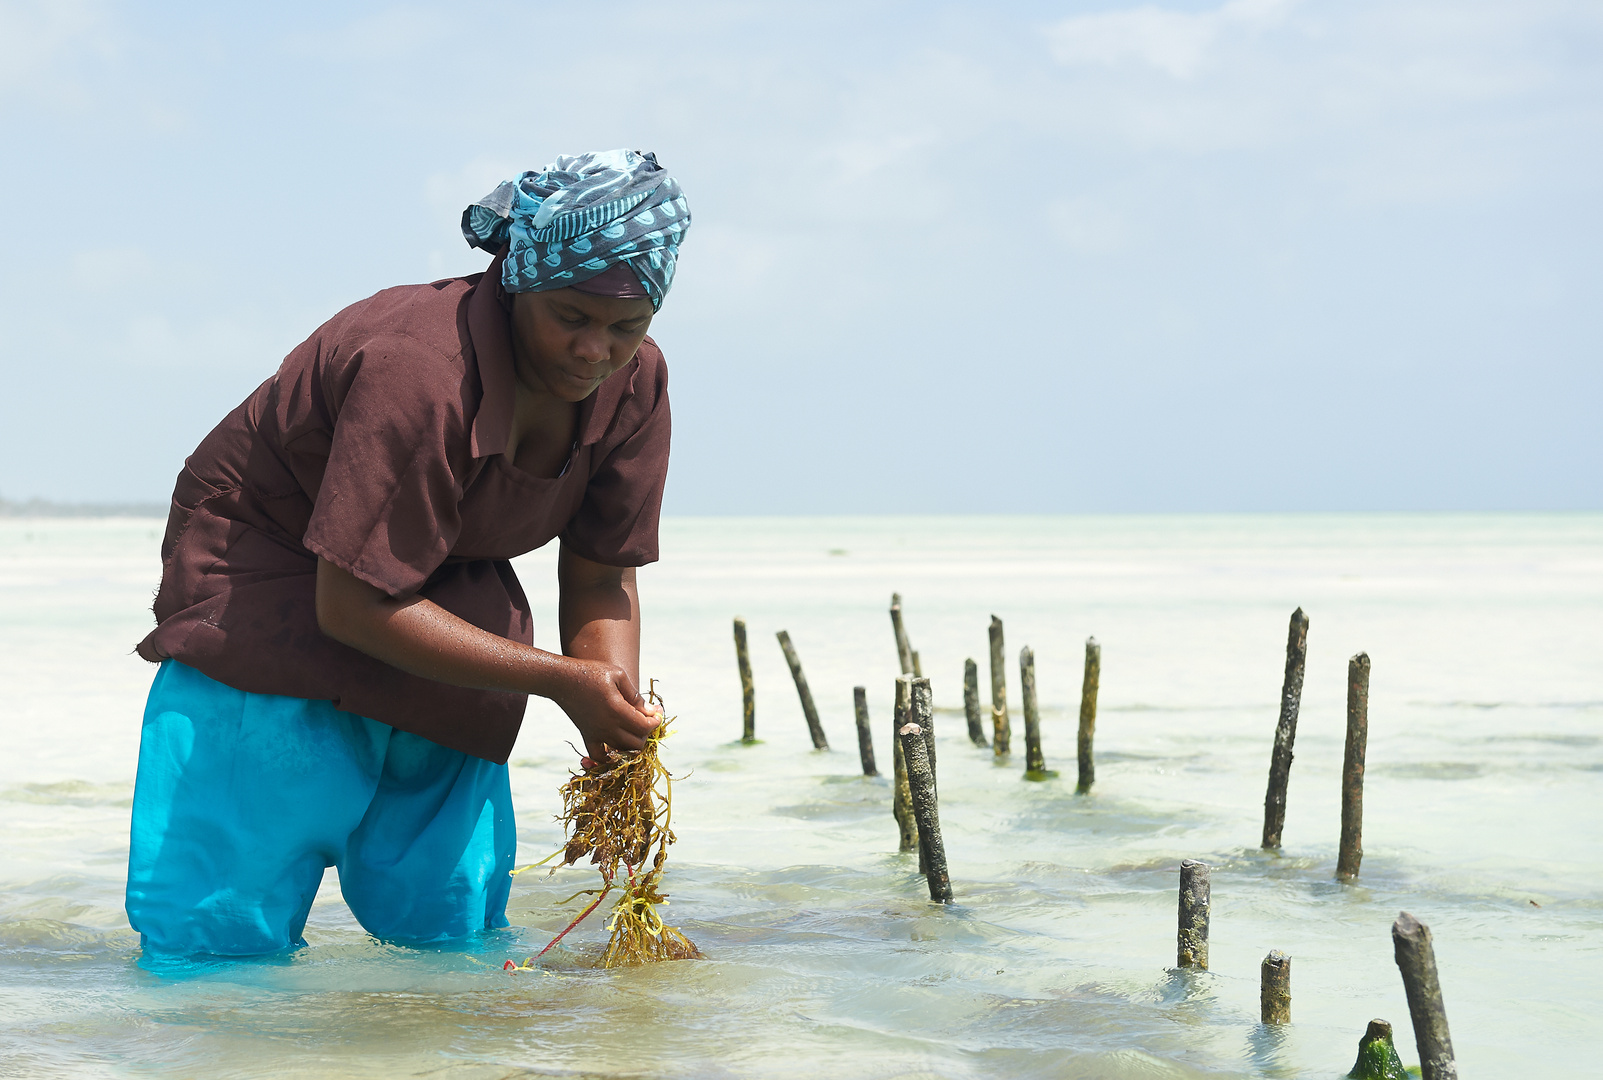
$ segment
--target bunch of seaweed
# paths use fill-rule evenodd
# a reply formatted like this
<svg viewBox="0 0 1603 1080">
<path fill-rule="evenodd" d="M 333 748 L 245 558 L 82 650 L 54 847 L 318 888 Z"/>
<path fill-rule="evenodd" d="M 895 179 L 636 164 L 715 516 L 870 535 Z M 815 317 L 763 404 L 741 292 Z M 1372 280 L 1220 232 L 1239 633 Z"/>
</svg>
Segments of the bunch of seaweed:
<svg viewBox="0 0 1603 1080">
<path fill-rule="evenodd" d="M 698 949 L 678 930 L 665 924 L 657 908 L 669 899 L 659 890 L 668 848 L 676 839 L 671 827 L 671 776 L 659 759 L 660 746 L 675 718 L 669 717 L 657 726 L 640 751 L 609 751 L 603 760 L 586 759 L 580 772 L 572 774 L 562 787 L 563 811 L 559 818 L 569 830 L 569 840 L 562 851 L 559 866 L 575 865 L 587 856 L 602 876 L 602 885 L 573 895 L 595 895 L 595 899 L 540 952 L 541 957 L 591 914 L 616 889 L 622 890 L 608 917 L 609 939 L 599 966 L 611 968 L 701 956 Z M 662 706 L 653 681 L 647 700 Z"/>
</svg>

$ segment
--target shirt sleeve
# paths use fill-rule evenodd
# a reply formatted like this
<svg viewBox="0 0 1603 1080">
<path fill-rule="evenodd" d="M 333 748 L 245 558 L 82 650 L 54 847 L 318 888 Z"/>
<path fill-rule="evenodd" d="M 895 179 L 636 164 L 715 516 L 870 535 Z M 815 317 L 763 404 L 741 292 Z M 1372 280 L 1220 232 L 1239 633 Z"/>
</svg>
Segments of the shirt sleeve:
<svg viewBox="0 0 1603 1080">
<path fill-rule="evenodd" d="M 394 597 L 415 593 L 446 558 L 461 531 L 460 504 L 471 459 L 464 405 L 463 369 L 459 363 L 403 336 L 371 339 L 355 351 L 331 380 L 328 396 L 336 407 L 328 461 L 303 541 L 305 548 Z"/>
<path fill-rule="evenodd" d="M 654 364 L 643 364 L 632 393 L 621 411 L 618 427 L 626 433 L 622 438 L 609 437 L 595 448 L 601 459 L 593 468 L 581 506 L 561 534 L 562 544 L 583 557 L 608 566 L 635 567 L 657 561 L 659 554 L 659 518 L 668 465 L 671 429 L 666 367 L 657 352 Z"/>
</svg>

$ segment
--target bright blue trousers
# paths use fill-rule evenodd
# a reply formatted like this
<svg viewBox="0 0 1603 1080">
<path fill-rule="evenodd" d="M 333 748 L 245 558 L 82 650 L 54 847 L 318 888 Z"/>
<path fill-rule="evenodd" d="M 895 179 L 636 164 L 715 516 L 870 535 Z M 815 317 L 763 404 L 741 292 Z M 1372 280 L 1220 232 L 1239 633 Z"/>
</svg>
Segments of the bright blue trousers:
<svg viewBox="0 0 1603 1080">
<path fill-rule="evenodd" d="M 507 767 L 453 751 L 376 721 L 338 711 L 329 702 L 237 691 L 170 659 L 156 674 L 144 717 L 133 809 L 126 909 L 148 952 L 174 954 L 255 955 L 302 945 L 304 924 L 326 867 L 336 866 L 343 897 L 360 923 L 377 938 L 411 944 L 445 941 L 507 924 L 504 912 L 515 853 L 515 830 Z"/>
</svg>

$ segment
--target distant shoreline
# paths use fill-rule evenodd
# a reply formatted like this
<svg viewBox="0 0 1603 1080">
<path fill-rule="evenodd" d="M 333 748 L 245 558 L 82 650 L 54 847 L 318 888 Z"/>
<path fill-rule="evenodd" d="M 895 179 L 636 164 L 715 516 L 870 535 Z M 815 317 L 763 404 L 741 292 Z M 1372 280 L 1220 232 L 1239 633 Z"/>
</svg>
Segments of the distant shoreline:
<svg viewBox="0 0 1603 1080">
<path fill-rule="evenodd" d="M 0 518 L 105 518 L 116 517 L 167 518 L 168 507 L 159 503 L 131 502 L 127 503 L 66 503 L 36 498 L 23 501 L 16 501 L 0 498 Z"/>
</svg>

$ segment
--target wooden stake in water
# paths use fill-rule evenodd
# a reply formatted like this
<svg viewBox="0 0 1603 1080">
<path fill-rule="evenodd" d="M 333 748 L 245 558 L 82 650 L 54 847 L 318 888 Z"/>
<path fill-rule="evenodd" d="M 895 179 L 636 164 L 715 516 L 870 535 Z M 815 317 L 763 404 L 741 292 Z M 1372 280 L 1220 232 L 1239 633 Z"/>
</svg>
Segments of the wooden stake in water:
<svg viewBox="0 0 1603 1080">
<path fill-rule="evenodd" d="M 916 650 L 911 650 L 911 661 L 912 673 L 917 677 L 923 677 L 923 673 L 921 667 L 919 652 Z"/>
<path fill-rule="evenodd" d="M 915 719 L 904 725 L 898 733 L 906 760 L 913 805 L 917 819 L 923 865 L 931 900 L 948 904 L 952 895 L 940 826 L 934 775 L 927 753 L 925 735 L 916 718 L 930 716 L 929 699 L 915 688 L 913 715 Z"/>
<path fill-rule="evenodd" d="M 1407 912 L 1402 912 L 1392 926 L 1396 962 L 1402 976 L 1416 1039 L 1417 1052 L 1421 1065 L 1422 1080 L 1457 1080 L 1457 1072 L 1429 929 Z"/>
<path fill-rule="evenodd" d="M 996 757 L 1007 757 L 1010 752 L 1010 726 L 1007 708 L 1005 672 L 1005 654 L 1002 621 L 993 614 L 989 629 L 993 732 L 993 752 Z"/>
<path fill-rule="evenodd" d="M 912 675 L 903 675 L 896 680 L 891 739 L 893 750 L 893 813 L 899 829 L 899 851 L 904 853 L 919 849 L 919 834 L 913 808 L 903 745 L 898 733 L 908 721 L 911 709 Z"/>
<path fill-rule="evenodd" d="M 913 673 L 913 655 L 903 620 L 900 593 L 893 593 L 891 601 L 890 613 L 901 672 L 904 676 Z"/>
<path fill-rule="evenodd" d="M 1358 1055 L 1354 1067 L 1347 1075 L 1347 1080 L 1409 1080 L 1409 1076 L 1395 1050 L 1392 1025 L 1384 1020 L 1377 1019 L 1370 1021 L 1365 1034 L 1361 1039 Z"/>
<path fill-rule="evenodd" d="M 1021 683 L 1026 743 L 1026 768 L 1024 779 L 1032 781 L 1042 781 L 1055 778 L 1058 773 L 1046 770 L 1042 748 L 1033 651 L 1027 645 L 1020 652 Z"/>
<path fill-rule="evenodd" d="M 975 746 L 988 748 L 990 744 L 984 732 L 980 709 L 977 676 L 977 665 L 973 659 L 965 659 L 963 701 L 969 736 Z"/>
<path fill-rule="evenodd" d="M 1290 1022 L 1291 991 L 1290 987 L 1291 957 L 1278 950 L 1272 950 L 1261 963 L 1261 988 L 1260 992 L 1261 1022 L 1266 1025 L 1275 1024 L 1286 1024 Z"/>
<path fill-rule="evenodd" d="M 1349 660 L 1347 703 L 1347 729 L 1342 782 L 1341 829 L 1336 877 L 1342 881 L 1352 881 L 1358 876 L 1362 857 L 1362 828 L 1363 794 L 1367 737 L 1367 709 L 1369 692 L 1370 660 L 1366 653 L 1360 653 Z"/>
<path fill-rule="evenodd" d="M 863 686 L 854 687 L 854 699 L 855 715 L 862 768 L 865 776 L 873 777 L 878 775 L 874 753 L 866 699 L 866 690 Z"/>
<path fill-rule="evenodd" d="M 1100 646 L 1092 636 L 1086 642 L 1077 745 L 1078 755 L 1078 773 L 1077 794 L 1088 794 L 1095 780 L 1093 748 L 1100 674 Z"/>
<path fill-rule="evenodd" d="M 781 630 L 776 635 L 794 680 L 815 749 L 826 750 L 828 746 L 809 687 L 798 656 L 787 631 Z"/>
<path fill-rule="evenodd" d="M 926 747 L 932 783 L 938 784 L 932 696 L 929 678 L 915 674 L 911 684 L 911 704 L 909 714 L 909 721 L 920 725 Z"/>
<path fill-rule="evenodd" d="M 1178 912 L 1177 963 L 1178 968 L 1207 970 L 1209 961 L 1210 866 L 1198 860 L 1186 859 L 1181 862 Z"/>
<path fill-rule="evenodd" d="M 747 628 L 744 620 L 738 617 L 734 621 L 734 637 L 743 698 L 743 726 L 742 743 L 755 743 L 754 716 L 754 686 L 747 639 Z"/>
<path fill-rule="evenodd" d="M 1306 642 L 1309 620 L 1300 607 L 1291 615 L 1280 714 L 1276 730 L 1266 797 L 1262 847 L 1268 849 L 1278 849 L 1281 845 L 1286 805 L 1286 792 L 1293 755 L 1293 748 L 1306 660 Z"/>
</svg>

